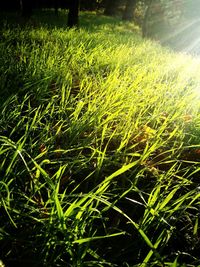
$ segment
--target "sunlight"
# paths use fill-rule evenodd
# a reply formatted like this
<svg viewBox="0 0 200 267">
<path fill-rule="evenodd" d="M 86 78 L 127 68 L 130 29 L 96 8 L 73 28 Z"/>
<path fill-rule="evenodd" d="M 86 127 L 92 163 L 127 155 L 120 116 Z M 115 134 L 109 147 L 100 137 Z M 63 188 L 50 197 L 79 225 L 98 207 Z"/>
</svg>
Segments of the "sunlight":
<svg viewBox="0 0 200 267">
<path fill-rule="evenodd" d="M 115 9 L 122 14 L 114 18 L 105 15 L 104 10 L 114 9 L 114 5 L 121 0 L 104 1 L 90 0 L 82 0 L 81 4 L 83 8 L 78 25 L 74 25 L 73 10 L 78 11 L 78 0 L 67 1 L 71 10 L 70 21 L 67 26 L 67 16 L 70 12 L 64 10 L 60 0 L 38 1 L 38 11 L 28 5 L 36 0 L 21 0 L 24 15 L 17 13 L 17 7 L 12 7 L 3 19 L 0 12 L 1 35 L 0 42 L 0 144 L 0 267 L 9 266 L 102 266 L 175 266 L 200 266 L 199 250 L 200 244 L 199 218 L 200 134 L 200 56 L 200 4 L 196 16 L 184 14 L 181 23 L 177 22 L 183 11 L 176 6 L 184 2 L 189 10 L 196 0 L 122 0 L 127 7 L 134 3 L 144 4 L 144 12 L 149 9 L 150 3 L 154 3 L 154 11 L 150 12 L 148 19 L 147 35 L 142 35 L 142 22 L 136 30 L 135 22 L 122 22 L 123 9 L 119 6 Z M 0 11 L 2 5 L 13 4 L 19 0 L 0 1 Z M 168 9 L 165 18 L 161 7 L 165 2 Z M 89 12 L 90 4 L 94 5 L 95 12 Z M 159 39 L 165 38 L 166 45 L 161 45 Z M 53 11 L 50 1 L 55 4 Z M 142 20 L 144 14 L 139 14 Z M 99 9 L 100 1 L 103 6 Z"/>
<path fill-rule="evenodd" d="M 180 66 L 182 63 L 182 69 L 180 73 L 179 79 L 179 83 L 183 85 L 186 83 L 188 88 L 192 89 L 193 88 L 195 95 L 196 93 L 199 99 L 200 95 L 200 58 L 198 57 L 195 58 L 191 56 L 184 54 L 182 54 L 181 57 L 180 62 Z M 195 84 L 194 86 L 194 82 L 195 80 Z"/>
<path fill-rule="evenodd" d="M 168 35 L 163 38 L 162 37 L 161 43 L 165 45 L 168 45 L 174 49 L 178 51 L 199 55 L 200 53 L 200 19 L 196 19 L 191 21 L 186 21 L 181 24 L 181 26 L 177 26 L 175 31 Z"/>
<path fill-rule="evenodd" d="M 149 14 L 147 26 L 149 31 L 150 36 L 154 38 L 160 40 L 161 44 L 169 47 L 176 51 L 180 52 L 184 52 L 188 54 L 199 55 L 200 53 L 200 17 L 199 19 L 200 4 L 192 0 L 190 1 L 175 0 L 163 1 L 160 0 L 153 2 L 149 8 Z"/>
</svg>

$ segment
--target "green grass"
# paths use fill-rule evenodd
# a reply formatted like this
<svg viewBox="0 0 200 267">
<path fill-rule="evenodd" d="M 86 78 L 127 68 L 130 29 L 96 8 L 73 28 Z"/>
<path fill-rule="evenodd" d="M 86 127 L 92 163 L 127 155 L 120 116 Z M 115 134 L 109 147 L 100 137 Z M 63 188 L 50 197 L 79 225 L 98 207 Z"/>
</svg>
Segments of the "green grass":
<svg viewBox="0 0 200 267">
<path fill-rule="evenodd" d="M 5 22 L 1 30 L 0 49 L 0 70 L 1 74 L 0 93 L 1 110 L 0 127 L 0 212 L 0 257 L 7 266 L 90 266 L 199 266 L 199 217 L 200 123 L 199 107 L 200 108 L 199 80 L 200 60 L 187 55 L 176 54 L 162 47 L 157 43 L 142 39 L 138 30 L 132 23 L 125 24 L 116 20 L 83 12 L 80 22 L 81 27 L 77 30 L 69 30 L 61 23 L 58 27 L 47 26 L 44 17 L 37 19 L 22 27 Z M 65 19 L 64 14 L 57 20 Z"/>
</svg>

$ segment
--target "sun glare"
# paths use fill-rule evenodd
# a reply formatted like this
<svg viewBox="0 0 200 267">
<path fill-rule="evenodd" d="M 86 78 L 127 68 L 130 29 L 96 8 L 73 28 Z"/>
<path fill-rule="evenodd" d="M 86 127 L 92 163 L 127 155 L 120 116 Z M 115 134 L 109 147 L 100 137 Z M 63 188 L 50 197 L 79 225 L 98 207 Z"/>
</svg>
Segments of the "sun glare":
<svg viewBox="0 0 200 267">
<path fill-rule="evenodd" d="M 154 36 L 160 40 L 162 44 L 168 46 L 172 48 L 176 51 L 179 51 L 198 56 L 200 53 L 200 1 L 188 1 L 180 0 L 166 1 L 161 0 L 152 2 L 151 10 L 149 18 L 149 26 L 151 32 L 153 36 Z"/>
<path fill-rule="evenodd" d="M 164 38 L 163 38 L 162 42 L 171 46 L 176 50 L 179 51 L 196 55 L 200 55 L 200 19 L 198 18 L 199 19 L 187 20 L 183 21 L 181 25 L 177 25 L 177 26 L 173 32 Z"/>
</svg>

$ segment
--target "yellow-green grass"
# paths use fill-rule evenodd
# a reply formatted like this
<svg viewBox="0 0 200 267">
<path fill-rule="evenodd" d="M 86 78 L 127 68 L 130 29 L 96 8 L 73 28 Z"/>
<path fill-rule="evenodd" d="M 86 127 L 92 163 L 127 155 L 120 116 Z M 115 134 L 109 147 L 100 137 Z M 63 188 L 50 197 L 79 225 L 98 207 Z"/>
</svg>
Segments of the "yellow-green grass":
<svg viewBox="0 0 200 267">
<path fill-rule="evenodd" d="M 17 26 L 13 28 L 7 22 L 1 31 L 0 49 L 1 91 L 0 146 L 0 189 L 1 207 L 0 230 L 1 259 L 10 266 L 16 263 L 34 266 L 182 266 L 198 266 L 199 230 L 199 205 L 200 119 L 199 111 L 200 105 L 200 60 L 184 54 L 176 54 L 162 47 L 158 43 L 142 39 L 138 29 L 132 24 L 90 14 L 82 13 L 80 23 L 84 27 L 70 30 L 64 27 L 49 28 L 36 20 L 23 27 Z"/>
</svg>

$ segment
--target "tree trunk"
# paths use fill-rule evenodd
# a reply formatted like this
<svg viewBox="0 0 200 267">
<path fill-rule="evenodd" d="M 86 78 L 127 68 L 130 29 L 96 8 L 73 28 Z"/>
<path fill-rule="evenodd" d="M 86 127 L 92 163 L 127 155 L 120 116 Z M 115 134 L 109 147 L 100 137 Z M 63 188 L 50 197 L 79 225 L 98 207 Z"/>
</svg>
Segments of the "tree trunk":
<svg viewBox="0 0 200 267">
<path fill-rule="evenodd" d="M 30 17 L 32 14 L 32 2 L 29 0 L 21 0 L 20 4 L 21 2 L 22 16 L 26 18 L 30 18 Z"/>
<path fill-rule="evenodd" d="M 80 9 L 83 10 L 88 10 L 92 11 L 97 9 L 98 3 L 97 1 L 91 0 L 81 0 L 80 5 Z"/>
<path fill-rule="evenodd" d="M 59 8 L 58 0 L 54 0 L 54 5 L 55 15 L 58 16 L 58 6 Z"/>
<path fill-rule="evenodd" d="M 137 0 L 127 0 L 126 2 L 126 6 L 124 11 L 122 19 L 128 21 L 132 21 L 134 18 L 134 13 L 136 6 Z"/>
<path fill-rule="evenodd" d="M 107 0 L 106 3 L 105 9 L 104 11 L 104 15 L 110 16 L 114 16 L 116 14 L 116 10 L 118 5 L 118 0 Z"/>
<path fill-rule="evenodd" d="M 79 0 L 70 0 L 69 2 L 69 6 L 68 21 L 68 26 L 69 28 L 76 27 L 78 26 L 78 22 L 79 10 Z"/>
<path fill-rule="evenodd" d="M 153 0 L 149 0 L 149 2 L 145 12 L 145 14 L 142 27 L 142 32 L 143 38 L 148 37 L 149 33 L 148 35 L 148 21 L 149 19 L 151 6 L 153 2 Z"/>
</svg>

